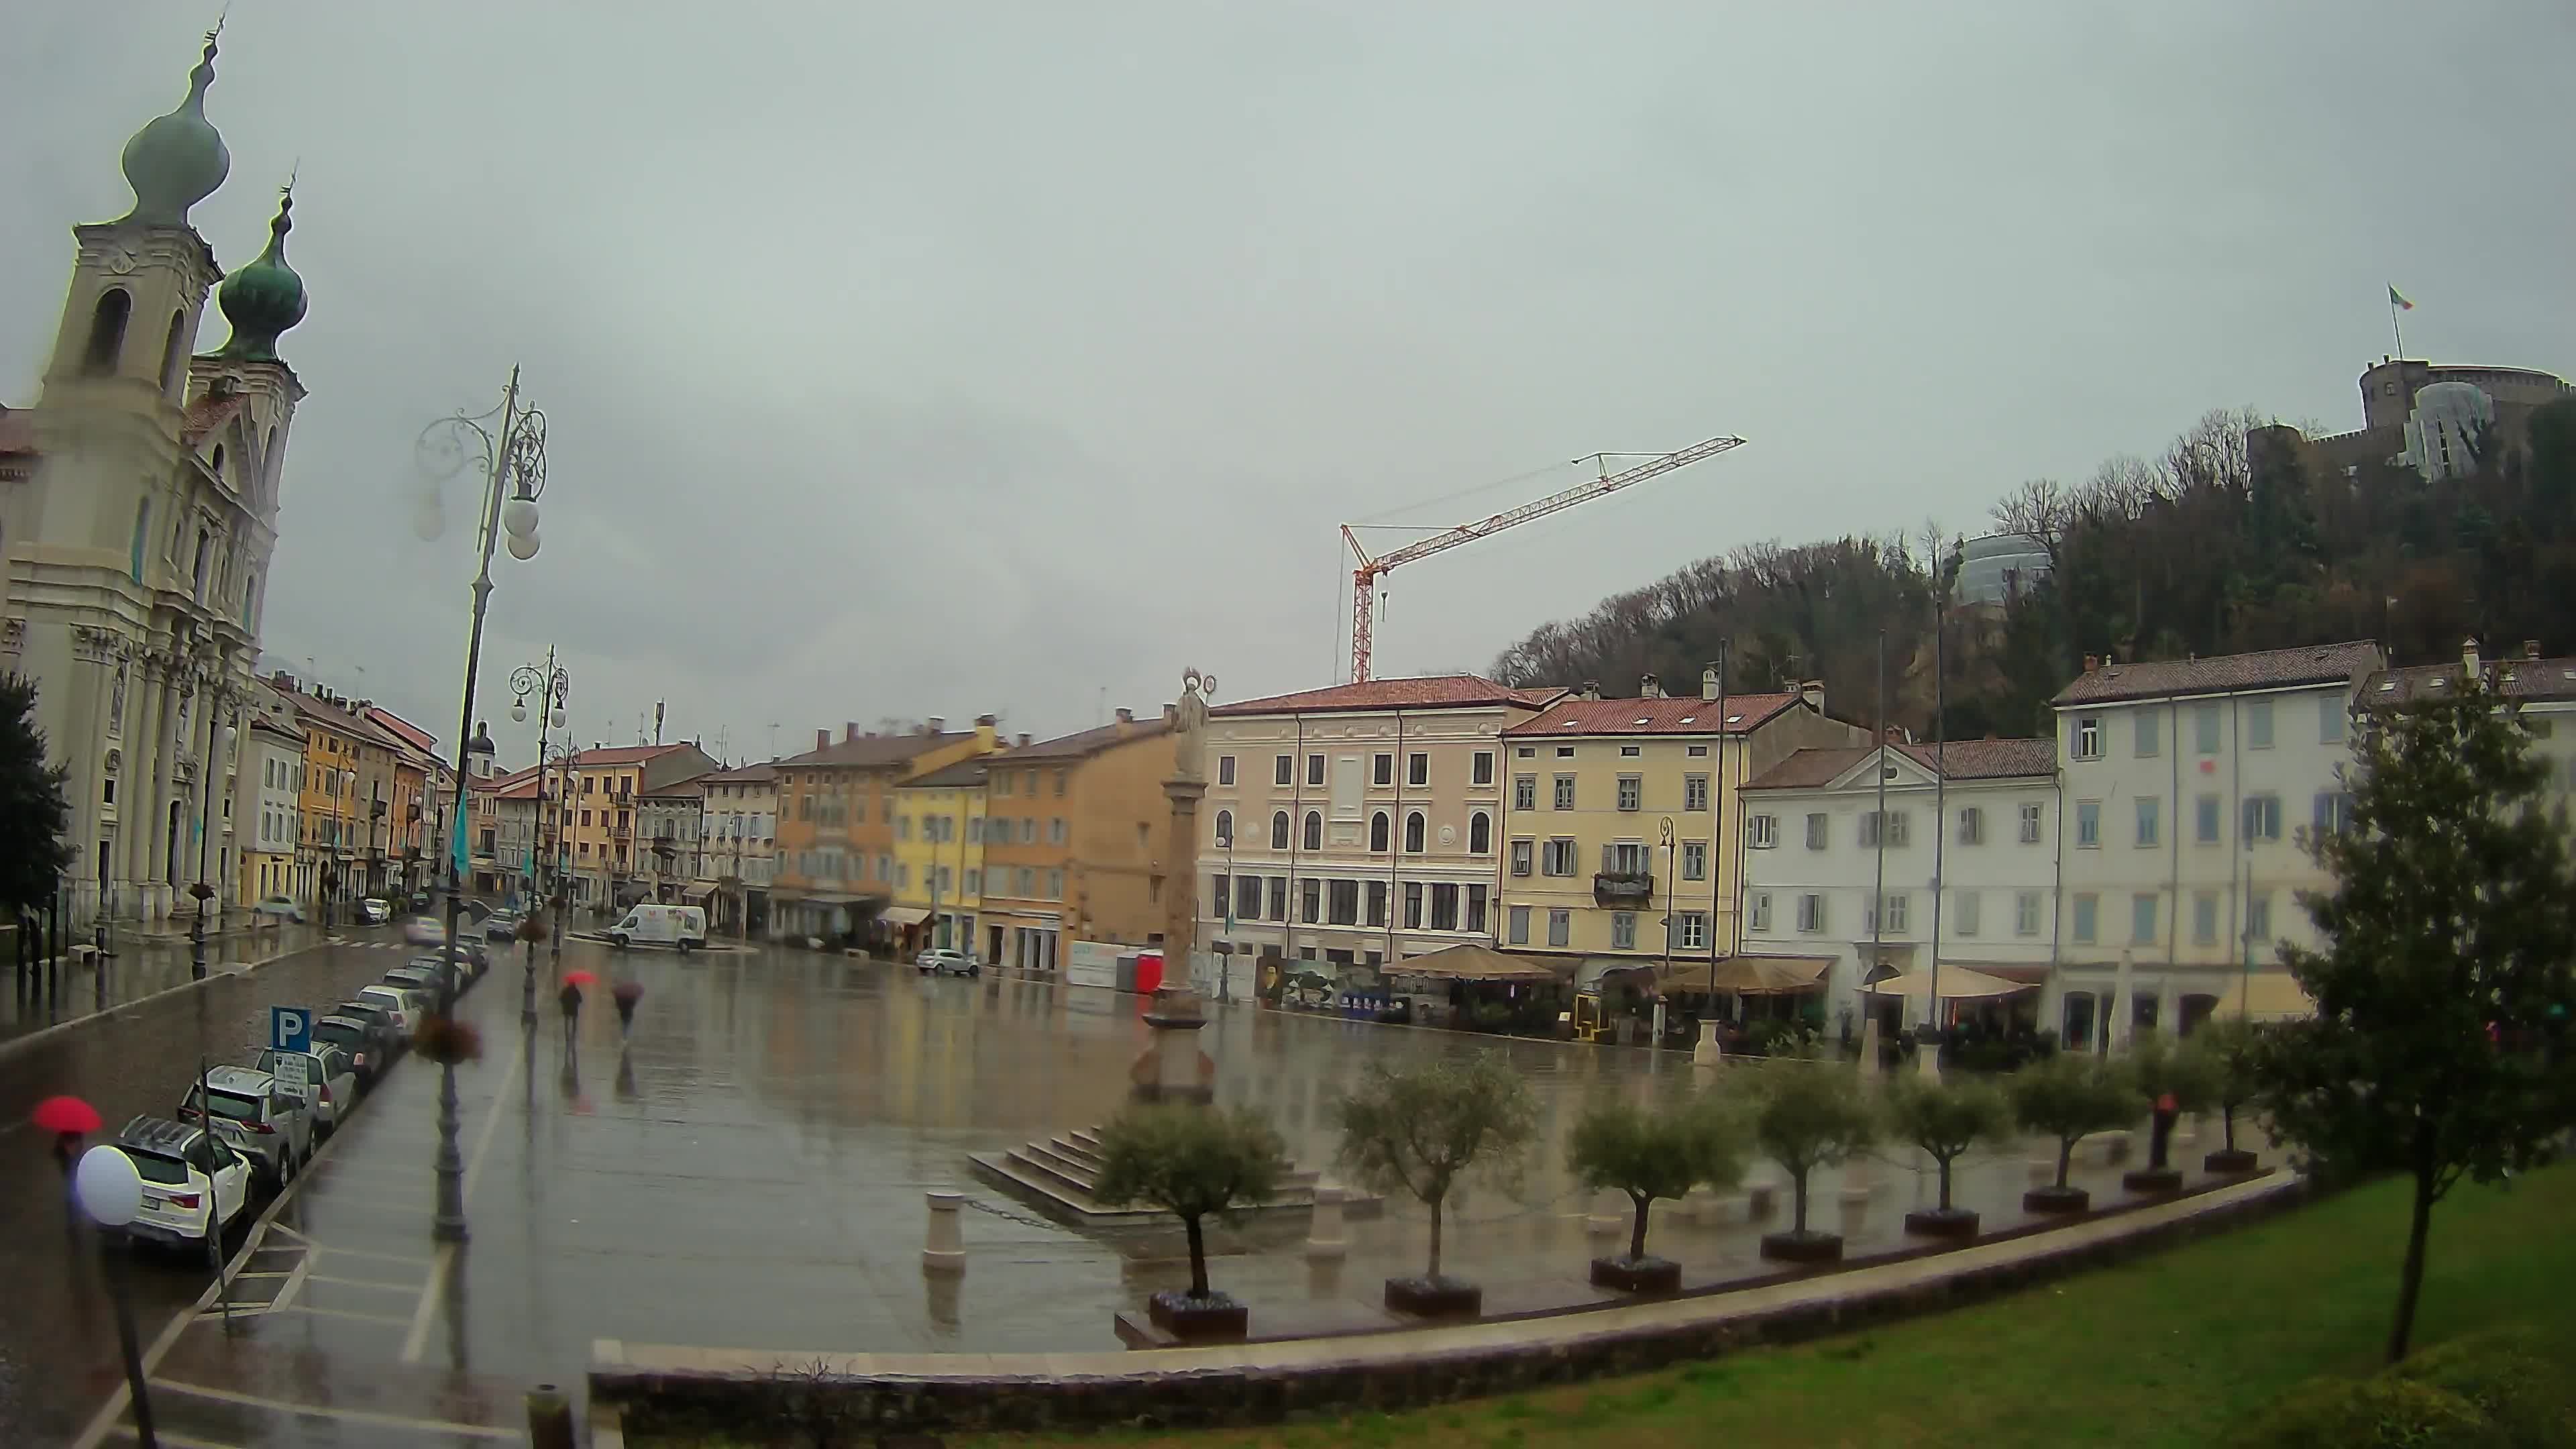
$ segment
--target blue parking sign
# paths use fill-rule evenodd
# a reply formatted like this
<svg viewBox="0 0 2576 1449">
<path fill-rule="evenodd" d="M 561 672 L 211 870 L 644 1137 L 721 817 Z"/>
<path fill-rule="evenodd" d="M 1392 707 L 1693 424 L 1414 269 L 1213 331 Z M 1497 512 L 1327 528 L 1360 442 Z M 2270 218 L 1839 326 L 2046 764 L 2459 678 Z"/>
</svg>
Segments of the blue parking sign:
<svg viewBox="0 0 2576 1449">
<path fill-rule="evenodd" d="M 305 1009 L 289 1007 L 272 1007 L 270 1045 L 277 1052 L 309 1052 L 312 1015 Z"/>
</svg>

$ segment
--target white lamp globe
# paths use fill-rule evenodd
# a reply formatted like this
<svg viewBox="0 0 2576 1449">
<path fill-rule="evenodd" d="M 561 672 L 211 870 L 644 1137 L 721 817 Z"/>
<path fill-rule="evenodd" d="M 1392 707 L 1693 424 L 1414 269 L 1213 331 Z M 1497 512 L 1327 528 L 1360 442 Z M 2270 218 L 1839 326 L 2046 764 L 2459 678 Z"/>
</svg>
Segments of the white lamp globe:
<svg viewBox="0 0 2576 1449">
<path fill-rule="evenodd" d="M 501 520 L 505 532 L 513 536 L 534 536 L 538 529 L 539 509 L 535 499 L 515 497 L 504 501 L 501 510 Z"/>
<path fill-rule="evenodd" d="M 514 702 L 511 711 L 511 717 L 514 722 L 524 722 L 527 712 L 523 702 Z"/>
<path fill-rule="evenodd" d="M 532 559 L 539 552 L 540 540 L 535 532 L 524 533 L 513 533 L 508 536 L 507 548 L 512 557 L 521 561 Z"/>
<path fill-rule="evenodd" d="M 550 721 L 553 727 L 560 728 L 564 726 L 567 718 L 566 713 L 561 707 L 557 707 L 551 712 Z"/>
<path fill-rule="evenodd" d="M 112 1146 L 103 1145 L 91 1147 L 77 1163 L 74 1181 L 75 1193 L 84 1211 L 99 1225 L 119 1228 L 132 1222 L 139 1213 L 142 1199 L 142 1183 L 136 1168 L 124 1152 Z"/>
</svg>

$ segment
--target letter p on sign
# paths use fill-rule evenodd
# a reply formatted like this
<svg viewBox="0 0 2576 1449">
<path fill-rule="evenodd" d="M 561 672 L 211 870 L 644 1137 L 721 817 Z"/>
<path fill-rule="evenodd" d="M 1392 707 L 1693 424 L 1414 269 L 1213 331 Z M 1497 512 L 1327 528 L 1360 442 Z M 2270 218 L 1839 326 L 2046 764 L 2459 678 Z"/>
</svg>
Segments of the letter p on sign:
<svg viewBox="0 0 2576 1449">
<path fill-rule="evenodd" d="M 306 1010 L 292 1007 L 272 1007 L 270 1047 L 281 1052 L 304 1052 L 310 1049 L 311 1015 Z"/>
</svg>

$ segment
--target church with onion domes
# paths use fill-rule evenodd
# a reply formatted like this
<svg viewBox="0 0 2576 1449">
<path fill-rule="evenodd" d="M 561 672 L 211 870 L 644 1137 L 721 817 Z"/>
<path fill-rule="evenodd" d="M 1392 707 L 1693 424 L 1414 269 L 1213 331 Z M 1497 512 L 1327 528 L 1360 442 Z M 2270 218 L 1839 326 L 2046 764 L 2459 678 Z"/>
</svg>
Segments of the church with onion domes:
<svg viewBox="0 0 2576 1449">
<path fill-rule="evenodd" d="M 179 106 L 137 130 L 121 152 L 135 204 L 122 218 L 72 227 L 77 249 L 60 323 L 32 409 L 0 408 L 0 561 L 5 561 L 5 615 L 0 615 L 0 669 L 32 677 L 51 758 L 65 768 L 76 852 L 64 903 L 72 919 L 158 920 L 196 910 L 190 887 L 204 880 L 219 904 L 242 900 L 233 832 L 257 821 L 226 802 L 256 793 L 240 738 L 269 691 L 255 679 L 265 585 L 278 534 L 280 476 L 303 386 L 280 350 L 282 337 L 306 315 L 305 285 L 286 259 L 293 212 L 290 180 L 257 257 L 226 274 L 188 213 L 226 182 L 232 159 L 207 110 L 218 46 L 211 33 Z M 220 348 L 198 351 L 200 326 L 211 299 L 230 328 Z"/>
</svg>

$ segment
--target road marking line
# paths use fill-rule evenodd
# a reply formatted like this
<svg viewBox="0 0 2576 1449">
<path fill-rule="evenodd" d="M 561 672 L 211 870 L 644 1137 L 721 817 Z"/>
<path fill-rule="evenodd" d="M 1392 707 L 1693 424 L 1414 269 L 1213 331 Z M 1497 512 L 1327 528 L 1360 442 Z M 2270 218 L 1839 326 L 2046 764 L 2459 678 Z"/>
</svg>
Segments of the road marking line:
<svg viewBox="0 0 2576 1449">
<path fill-rule="evenodd" d="M 388 1253 L 330 1245 L 308 1238 L 313 1253 L 358 1256 L 408 1264 L 415 1266 L 425 1266 L 433 1260 L 414 1256 Z"/>
<path fill-rule="evenodd" d="M 295 1270 L 236 1271 L 231 1277 L 236 1282 L 247 1279 L 288 1278 L 294 1276 Z"/>
<path fill-rule="evenodd" d="M 172 1446 L 176 1449 L 245 1449 L 241 1446 L 174 1433 L 156 1426 L 156 1442 Z M 130 1426 L 119 1426 L 115 1432 L 122 1439 L 139 1442 L 139 1433 Z"/>
<path fill-rule="evenodd" d="M 527 1442 L 524 1431 L 481 1425 L 410 1417 L 342 1407 L 314 1405 L 159 1378 L 148 1380 L 152 1388 L 182 1395 L 302 1416 L 345 1420 L 350 1422 L 433 1433 L 446 1433 L 511 1442 Z"/>
<path fill-rule="evenodd" d="M 398 1316 L 324 1307 L 307 1304 L 280 1304 L 272 1307 L 269 1312 L 295 1312 L 402 1327 L 407 1326 L 409 1320 Z"/>
<path fill-rule="evenodd" d="M 305 1282 L 330 1284 L 337 1286 L 368 1289 L 391 1292 L 410 1293 L 418 1291 L 420 1285 L 405 1283 L 390 1283 L 372 1280 L 353 1279 L 319 1274 L 310 1274 Z"/>
<path fill-rule="evenodd" d="M 455 1244 L 442 1244 L 428 1282 L 423 1285 L 400 1360 L 405 1364 L 418 1363 L 426 1345 L 429 1329 L 453 1266 Z M 501 1112 L 524 1064 L 524 1054 L 511 1057 L 511 1065 L 494 1097 L 466 1168 L 460 1190 L 460 1203 L 470 1202 L 472 1190 L 490 1148 Z"/>
</svg>

